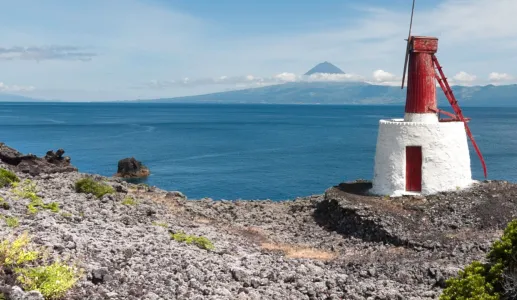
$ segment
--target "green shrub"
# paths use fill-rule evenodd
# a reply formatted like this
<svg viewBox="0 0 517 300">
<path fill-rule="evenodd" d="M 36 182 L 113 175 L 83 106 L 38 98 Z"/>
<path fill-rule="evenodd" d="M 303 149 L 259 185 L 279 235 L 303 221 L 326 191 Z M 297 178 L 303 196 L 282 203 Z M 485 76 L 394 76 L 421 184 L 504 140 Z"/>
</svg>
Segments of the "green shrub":
<svg viewBox="0 0 517 300">
<path fill-rule="evenodd" d="M 105 195 L 108 194 L 114 193 L 116 191 L 111 186 L 104 183 L 101 183 L 96 181 L 91 178 L 85 178 L 78 180 L 75 184 L 75 188 L 76 192 L 81 193 L 90 193 L 94 195 L 98 198 L 100 198 Z"/>
<path fill-rule="evenodd" d="M 126 196 L 122 202 L 123 205 L 133 206 L 138 204 L 136 200 L 133 198 L 129 196 L 127 196 L 127 198 Z"/>
<path fill-rule="evenodd" d="M 0 219 L 4 219 L 5 222 L 8 227 L 15 228 L 19 226 L 19 221 L 16 217 L 12 217 L 8 216 L 9 217 L 0 216 Z"/>
<path fill-rule="evenodd" d="M 4 187 L 20 181 L 16 174 L 8 170 L 0 168 L 0 187 Z"/>
<path fill-rule="evenodd" d="M 440 300 L 465 300 L 469 299 L 490 300 L 494 300 L 512 298 L 508 296 L 517 294 L 517 286 L 514 284 L 517 280 L 517 274 L 513 271 L 517 269 L 517 236 L 517 219 L 510 222 L 507 226 L 501 238 L 493 243 L 490 251 L 487 256 L 487 263 L 474 262 L 466 267 L 464 271 L 460 271 L 458 277 L 447 280 L 447 286 L 441 295 Z"/>
<path fill-rule="evenodd" d="M 0 270 L 4 267 L 17 267 L 25 263 L 34 261 L 40 257 L 39 251 L 32 249 L 29 244 L 30 243 L 30 239 L 27 233 L 25 232 L 18 237 L 12 241 L 7 239 L 0 242 Z"/>
<path fill-rule="evenodd" d="M 44 264 L 46 255 L 40 254 L 40 250 L 31 246 L 29 235 L 25 232 L 16 238 L 3 240 L 0 244 L 0 276 L 7 268 L 16 275 L 18 281 L 25 290 L 37 290 L 47 299 L 61 299 L 66 293 L 78 280 L 83 273 L 73 266 L 69 266 L 58 261 L 48 265 Z"/>
<path fill-rule="evenodd" d="M 486 265 L 476 261 L 466 267 L 464 271 L 460 271 L 458 277 L 447 280 L 447 286 L 440 298 L 442 300 L 466 300 L 470 299 L 485 300 L 499 300 L 500 298 L 499 294 L 494 293 L 494 288 L 490 282 L 487 282 L 487 275 L 489 271 Z"/>
<path fill-rule="evenodd" d="M 19 275 L 17 279 L 25 290 L 37 290 L 47 299 L 60 299 L 73 287 L 80 277 L 80 271 L 76 268 L 60 262 L 54 262 L 52 265 L 26 268 L 19 268 L 15 270 Z"/>
<path fill-rule="evenodd" d="M 193 244 L 197 246 L 202 249 L 211 250 L 215 249 L 215 247 L 211 241 L 205 237 L 200 236 L 200 237 L 192 235 L 188 235 L 183 232 L 178 232 L 171 234 L 172 239 L 173 239 L 178 242 L 184 242 L 187 244 Z"/>
</svg>

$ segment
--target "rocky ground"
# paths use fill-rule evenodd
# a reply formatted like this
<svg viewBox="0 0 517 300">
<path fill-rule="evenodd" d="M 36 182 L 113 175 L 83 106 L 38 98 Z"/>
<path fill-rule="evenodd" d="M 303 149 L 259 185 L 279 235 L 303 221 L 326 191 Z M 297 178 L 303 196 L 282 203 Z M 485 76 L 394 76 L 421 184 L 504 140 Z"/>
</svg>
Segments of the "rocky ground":
<svg viewBox="0 0 517 300">
<path fill-rule="evenodd" d="M 28 231 L 38 245 L 47 247 L 54 257 L 69 257 L 86 271 L 84 276 L 68 294 L 65 299 L 369 299 L 437 299 L 448 277 L 455 275 L 459 269 L 473 260 L 483 259 L 493 240 L 500 236 L 505 226 L 517 213 L 517 185 L 500 181 L 480 183 L 468 190 L 440 194 L 428 197 L 402 197 L 398 198 L 372 197 L 361 195 L 361 191 L 368 188 L 368 183 L 343 184 L 330 188 L 323 194 L 283 202 L 261 201 L 214 201 L 210 199 L 188 200 L 179 192 L 171 192 L 70 170 L 59 172 L 24 172 L 11 164 L 0 162 L 0 168 L 14 170 L 21 179 L 29 178 L 37 184 L 38 194 L 46 202 L 59 202 L 60 213 L 43 210 L 34 216 L 27 213 L 28 200 L 15 198 L 12 188 L 0 188 L 0 194 L 9 204 L 9 209 L 0 208 L 0 215 L 17 217 L 21 224 L 15 228 L 8 227 L 0 219 L 0 237 L 6 237 Z M 118 192 L 98 199 L 92 195 L 77 193 L 73 184 L 83 176 L 107 181 Z M 215 250 L 206 250 L 171 239 L 170 233 L 180 231 L 206 237 L 215 244 Z M 37 293 L 23 293 L 7 278 L 0 278 L 0 286 L 11 299 L 38 299 Z M 127 195 L 137 199 L 135 206 L 122 204 Z"/>
</svg>

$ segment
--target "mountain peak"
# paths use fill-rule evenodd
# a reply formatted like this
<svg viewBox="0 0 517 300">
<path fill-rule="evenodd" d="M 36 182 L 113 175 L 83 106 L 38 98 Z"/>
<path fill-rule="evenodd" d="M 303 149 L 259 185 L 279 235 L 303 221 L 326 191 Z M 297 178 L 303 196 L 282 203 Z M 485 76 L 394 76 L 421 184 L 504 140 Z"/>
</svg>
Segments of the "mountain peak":
<svg viewBox="0 0 517 300">
<path fill-rule="evenodd" d="M 340 74 L 345 74 L 342 70 L 331 63 L 327 61 L 320 63 L 308 71 L 305 75 L 311 75 L 317 73 L 321 73 Z"/>
</svg>

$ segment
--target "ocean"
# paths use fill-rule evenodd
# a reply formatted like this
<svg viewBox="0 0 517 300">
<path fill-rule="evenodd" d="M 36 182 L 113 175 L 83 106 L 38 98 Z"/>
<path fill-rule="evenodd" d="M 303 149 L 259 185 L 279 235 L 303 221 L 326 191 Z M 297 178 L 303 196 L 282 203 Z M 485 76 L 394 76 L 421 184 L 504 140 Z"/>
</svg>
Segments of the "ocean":
<svg viewBox="0 0 517 300">
<path fill-rule="evenodd" d="M 179 190 L 192 199 L 207 197 L 215 199 L 263 199 L 280 200 L 323 193 L 325 189 L 341 182 L 359 179 L 372 179 L 374 158 L 379 118 L 403 118 L 404 107 L 395 106 L 354 106 L 175 104 L 117 103 L 1 103 L 0 108 L 0 141 L 25 153 L 44 155 L 47 150 L 63 148 L 81 172 L 95 173 L 110 177 L 117 172 L 117 161 L 126 157 L 135 157 L 150 168 L 152 175 L 143 182 L 168 190 Z M 485 108 L 463 107 L 464 115 L 471 118 L 470 127 L 487 163 L 488 179 L 517 181 L 517 108 Z M 472 175 L 476 179 L 484 179 L 481 165 L 471 146 Z"/>
</svg>

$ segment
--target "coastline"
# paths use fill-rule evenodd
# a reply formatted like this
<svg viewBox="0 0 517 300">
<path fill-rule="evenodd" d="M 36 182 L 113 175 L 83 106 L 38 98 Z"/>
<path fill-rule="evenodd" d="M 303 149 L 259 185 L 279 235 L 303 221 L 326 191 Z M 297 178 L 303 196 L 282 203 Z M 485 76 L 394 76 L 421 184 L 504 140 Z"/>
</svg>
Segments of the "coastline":
<svg viewBox="0 0 517 300">
<path fill-rule="evenodd" d="M 27 213 L 28 199 L 18 198 L 11 187 L 0 188 L 0 194 L 9 204 L 9 209 L 0 209 L 0 214 L 19 219 L 19 226 L 11 228 L 0 219 L 0 236 L 6 237 L 27 231 L 35 244 L 47 248 L 53 258 L 69 257 L 84 269 L 84 275 L 63 299 L 436 299 L 443 289 L 446 279 L 457 274 L 462 267 L 474 260 L 481 260 L 508 221 L 517 214 L 517 185 L 503 181 L 483 182 L 467 190 L 424 197 L 404 197 L 396 198 L 368 197 L 350 193 L 345 183 L 331 187 L 322 194 L 278 202 L 267 200 L 214 201 L 210 199 L 189 200 L 180 193 L 129 183 L 119 179 L 71 171 L 33 175 L 21 172 L 1 161 L 0 168 L 13 170 L 21 181 L 28 179 L 37 186 L 37 194 L 45 203 L 56 202 L 59 206 L 59 213 L 44 209 L 33 215 Z M 89 178 L 112 186 L 115 192 L 98 198 L 93 195 L 75 192 L 74 184 L 82 178 Z M 171 234 L 180 232 L 205 237 L 213 243 L 215 249 L 207 250 L 172 239 Z M 12 278 L 0 277 L 0 290 L 7 294 L 13 287 Z M 130 204 L 125 201 L 129 197 L 135 201 Z"/>
</svg>

